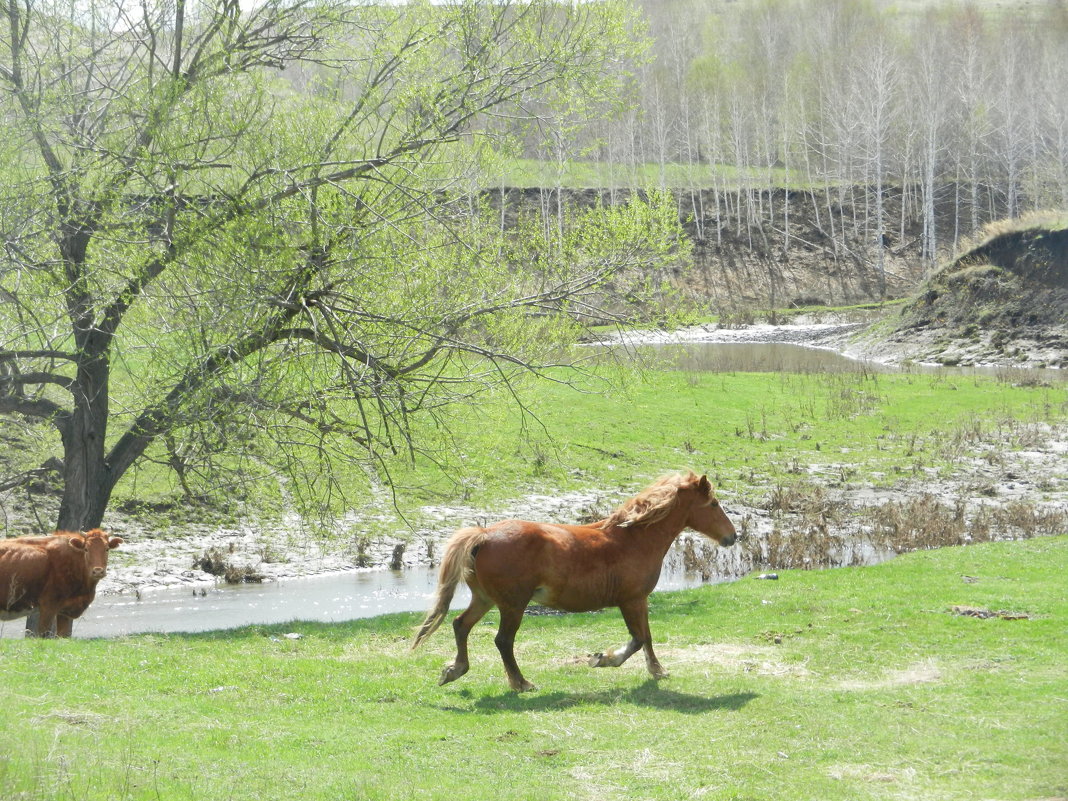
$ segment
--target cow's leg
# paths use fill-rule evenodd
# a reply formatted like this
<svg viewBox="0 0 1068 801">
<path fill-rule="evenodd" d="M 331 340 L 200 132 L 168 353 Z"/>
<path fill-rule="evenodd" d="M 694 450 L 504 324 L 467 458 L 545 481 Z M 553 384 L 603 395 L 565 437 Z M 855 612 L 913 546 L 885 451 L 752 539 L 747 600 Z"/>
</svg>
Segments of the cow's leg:
<svg viewBox="0 0 1068 801">
<path fill-rule="evenodd" d="M 40 619 L 40 613 L 38 609 L 34 608 L 28 613 L 25 624 L 25 635 L 28 637 L 36 637 Z"/>
<path fill-rule="evenodd" d="M 468 649 L 467 644 L 469 634 L 474 625 L 492 608 L 493 603 L 489 600 L 480 596 L 473 590 L 471 601 L 467 609 L 455 618 L 453 622 L 457 651 L 454 661 L 443 669 L 438 685 L 443 685 L 464 675 L 469 669 Z"/>
<path fill-rule="evenodd" d="M 56 636 L 62 638 L 69 638 L 72 636 L 73 622 L 73 618 L 62 614 L 58 614 L 56 620 Z"/>
<path fill-rule="evenodd" d="M 511 606 L 499 605 L 500 615 L 500 625 L 495 639 L 495 643 L 501 655 L 511 688 L 517 692 L 532 691 L 536 687 L 524 678 L 514 657 L 514 639 L 522 621 L 525 606 Z"/>
<path fill-rule="evenodd" d="M 31 636 L 42 637 L 52 637 L 56 636 L 57 610 L 46 606 L 42 606 L 35 610 L 37 614 L 36 625 L 31 627 L 29 617 L 27 621 L 27 633 L 34 632 Z"/>
</svg>

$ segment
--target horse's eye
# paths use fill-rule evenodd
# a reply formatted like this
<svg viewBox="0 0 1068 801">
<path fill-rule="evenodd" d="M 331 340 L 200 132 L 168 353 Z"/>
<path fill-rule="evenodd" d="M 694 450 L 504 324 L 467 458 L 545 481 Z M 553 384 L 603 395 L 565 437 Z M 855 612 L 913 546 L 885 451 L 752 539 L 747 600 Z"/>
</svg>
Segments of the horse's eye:
<svg viewBox="0 0 1068 801">
<path fill-rule="evenodd" d="M 712 499 L 710 502 L 710 506 L 714 508 L 719 507 L 719 501 L 716 499 Z"/>
</svg>

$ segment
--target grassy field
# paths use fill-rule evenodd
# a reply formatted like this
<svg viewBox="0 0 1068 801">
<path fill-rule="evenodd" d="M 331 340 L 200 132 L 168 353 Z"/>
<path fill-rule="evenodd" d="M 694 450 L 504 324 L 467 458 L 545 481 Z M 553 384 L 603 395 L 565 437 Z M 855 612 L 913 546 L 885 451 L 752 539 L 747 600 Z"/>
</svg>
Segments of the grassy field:
<svg viewBox="0 0 1068 801">
<path fill-rule="evenodd" d="M 958 468 L 963 455 L 986 452 L 995 463 L 999 449 L 1024 448 L 1048 426 L 1068 419 L 1068 394 L 1063 386 L 1020 386 L 986 377 L 858 373 L 831 374 L 705 373 L 662 368 L 611 389 L 592 379 L 577 389 L 544 382 L 529 399 L 529 417 L 521 420 L 511 399 L 498 399 L 452 421 L 452 434 L 440 444 L 440 458 L 455 468 L 443 474 L 428 469 L 426 463 L 396 470 L 394 477 L 403 495 L 415 502 L 456 498 L 455 476 L 466 476 L 462 499 L 477 506 L 549 488 L 617 487 L 628 495 L 661 473 L 688 467 L 707 472 L 733 497 L 758 497 L 777 482 L 797 480 L 797 474 L 819 468 L 836 474 L 835 481 L 866 481 L 885 486 L 915 475 L 950 473 Z"/>
<path fill-rule="evenodd" d="M 1068 536 L 913 553 L 876 567 L 781 573 L 779 581 L 743 581 L 653 597 L 651 618 L 661 660 L 673 675 L 659 683 L 648 680 L 640 655 L 619 670 L 588 668 L 584 657 L 626 637 L 617 612 L 527 619 L 519 634 L 516 656 L 539 690 L 519 696 L 508 691 L 492 642 L 493 615 L 472 634 L 472 673 L 452 685 L 435 687 L 439 667 L 451 656 L 451 637 L 442 630 L 419 653 L 406 650 L 415 616 L 395 616 L 336 625 L 301 623 L 186 636 L 140 636 L 111 641 L 0 641 L 0 797 L 7 799 L 473 799 L 1044 799 L 1068 796 L 1068 584 Z M 1014 620 L 953 614 L 956 605 L 1026 615 Z"/>
<path fill-rule="evenodd" d="M 889 487 L 902 480 L 950 475 L 969 459 L 979 458 L 996 467 L 1006 451 L 1041 447 L 1049 426 L 1062 426 L 1068 418 L 1068 394 L 1062 381 L 1047 387 L 977 376 L 858 372 L 830 374 L 714 373 L 677 369 L 660 359 L 656 368 L 637 373 L 601 366 L 582 374 L 556 371 L 557 382 L 543 380 L 521 388 L 525 412 L 508 393 L 484 396 L 472 408 L 457 407 L 441 420 L 417 422 L 416 439 L 425 452 L 413 462 L 401 456 L 388 464 L 400 510 L 417 525 L 422 505 L 460 505 L 489 510 L 528 495 L 600 488 L 621 501 L 661 474 L 687 468 L 708 472 L 728 500 L 760 501 L 776 485 L 811 475 L 839 486 L 854 483 Z M 114 503 L 172 501 L 176 514 L 189 513 L 168 470 L 153 464 L 119 484 Z M 343 508 L 370 508 L 372 503 L 365 471 L 357 466 L 330 476 L 343 493 Z M 144 521 L 158 530 L 168 526 L 168 512 L 151 509 Z M 1068 480 L 1067 464 L 1061 474 L 1036 476 L 1038 484 Z M 375 513 L 392 514 L 392 498 L 378 497 Z M 251 508 L 270 508 L 272 498 L 251 497 Z M 232 493 L 225 497 L 231 515 L 240 512 Z M 402 536 L 406 527 L 399 522 L 389 533 Z M 274 485 L 266 481 L 259 489 L 268 493 Z"/>
</svg>

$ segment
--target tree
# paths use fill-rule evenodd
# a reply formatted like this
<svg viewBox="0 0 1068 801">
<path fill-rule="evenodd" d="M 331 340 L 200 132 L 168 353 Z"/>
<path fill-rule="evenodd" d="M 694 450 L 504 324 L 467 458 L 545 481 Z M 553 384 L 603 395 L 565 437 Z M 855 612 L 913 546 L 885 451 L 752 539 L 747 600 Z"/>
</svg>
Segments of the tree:
<svg viewBox="0 0 1068 801">
<path fill-rule="evenodd" d="M 313 498 L 329 491 L 335 459 L 414 449 L 410 421 L 489 384 L 544 365 L 563 343 L 638 272 L 637 266 L 671 248 L 669 216 L 646 203 L 596 211 L 549 243 L 524 234 L 503 235 L 491 215 L 472 213 L 471 187 L 481 155 L 505 144 L 501 122 L 534 123 L 526 108 L 597 103 L 614 96 L 618 61 L 631 57 L 630 15 L 621 4 L 499 0 L 361 5 L 333 0 L 97 3 L 80 0 L 0 0 L 6 26 L 0 38 L 0 114 L 5 124 L 0 211 L 0 414 L 45 421 L 56 429 L 62 457 L 59 529 L 98 526 L 118 481 L 146 457 L 172 465 L 182 485 L 216 483 L 221 466 L 264 474 L 286 469 Z"/>
</svg>

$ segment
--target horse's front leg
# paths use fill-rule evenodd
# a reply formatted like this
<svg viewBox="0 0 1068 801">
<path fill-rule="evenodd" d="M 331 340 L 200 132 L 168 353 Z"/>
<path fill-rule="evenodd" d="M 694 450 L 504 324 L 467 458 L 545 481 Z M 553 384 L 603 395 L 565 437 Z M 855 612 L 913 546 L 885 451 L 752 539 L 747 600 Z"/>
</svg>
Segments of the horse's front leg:
<svg viewBox="0 0 1068 801">
<path fill-rule="evenodd" d="M 619 606 L 631 637 L 627 644 L 606 653 L 593 654 L 588 663 L 594 667 L 617 667 L 621 665 L 640 648 L 644 648 L 646 657 L 647 668 L 654 678 L 662 678 L 668 675 L 657 659 L 653 650 L 648 620 L 648 608 L 647 597 L 636 600 Z"/>
</svg>

